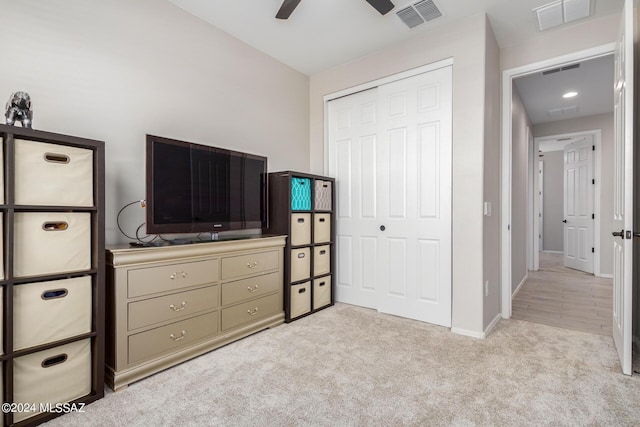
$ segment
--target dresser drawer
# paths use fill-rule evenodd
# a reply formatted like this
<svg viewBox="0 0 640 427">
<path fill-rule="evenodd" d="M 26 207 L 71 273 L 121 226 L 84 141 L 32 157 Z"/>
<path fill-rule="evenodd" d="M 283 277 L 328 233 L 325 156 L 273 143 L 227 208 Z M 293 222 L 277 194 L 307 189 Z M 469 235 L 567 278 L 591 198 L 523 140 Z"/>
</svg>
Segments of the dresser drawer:
<svg viewBox="0 0 640 427">
<path fill-rule="evenodd" d="M 93 188 L 93 150 L 27 140 L 15 140 L 15 203 L 21 205 L 44 205 L 89 207 L 94 205 Z"/>
<path fill-rule="evenodd" d="M 213 335 L 218 332 L 218 318 L 219 312 L 214 312 L 205 314 L 137 334 L 132 335 L 128 337 L 128 359 L 129 363 L 133 363 L 171 351 L 179 349 L 204 338 Z"/>
<path fill-rule="evenodd" d="M 222 305 L 230 305 L 248 299 L 253 298 L 279 290 L 283 286 L 278 272 L 268 274 L 249 278 L 223 284 L 222 287 Z"/>
<path fill-rule="evenodd" d="M 14 349 L 17 350 L 51 342 L 91 332 L 92 308 L 92 284 L 90 275 L 76 278 L 52 281 L 25 284 L 14 286 L 13 291 L 14 310 L 13 314 L 14 322 Z"/>
<path fill-rule="evenodd" d="M 129 270 L 128 273 L 127 293 L 130 298 L 181 289 L 194 286 L 217 282 L 219 278 L 218 259 L 207 260 L 185 263 L 181 263 Z"/>
<path fill-rule="evenodd" d="M 76 342 L 15 358 L 13 363 L 14 391 L 13 401 L 17 403 L 33 403 L 38 411 L 40 403 L 58 403 L 69 402 L 89 394 L 91 390 L 91 339 L 86 339 Z M 20 421 L 35 415 L 37 413 L 15 412 L 14 421 Z"/>
<path fill-rule="evenodd" d="M 14 217 L 15 236 L 14 243 L 14 276 L 19 277 L 89 270 L 91 266 L 91 213 L 45 212 L 17 212 Z"/>
<path fill-rule="evenodd" d="M 215 285 L 207 287 L 135 302 L 128 304 L 128 329 L 132 330 L 162 322 L 179 318 L 215 308 L 219 306 L 218 299 L 219 287 Z"/>
<path fill-rule="evenodd" d="M 252 322 L 278 312 L 281 312 L 283 308 L 283 298 L 281 293 L 275 294 L 263 297 L 222 310 L 222 330 L 227 330 L 248 322 Z"/>
<path fill-rule="evenodd" d="M 279 255 L 280 251 L 274 250 L 275 251 L 261 252 L 251 254 L 228 257 L 222 259 L 221 275 L 223 280 L 255 274 L 259 274 L 263 272 L 275 269 L 279 267 Z"/>
</svg>

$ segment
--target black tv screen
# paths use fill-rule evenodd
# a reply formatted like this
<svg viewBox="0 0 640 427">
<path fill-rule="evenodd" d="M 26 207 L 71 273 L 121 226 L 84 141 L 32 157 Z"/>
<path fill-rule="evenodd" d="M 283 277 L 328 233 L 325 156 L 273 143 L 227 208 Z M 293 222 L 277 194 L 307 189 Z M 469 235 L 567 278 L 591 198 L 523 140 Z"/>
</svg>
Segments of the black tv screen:
<svg viewBox="0 0 640 427">
<path fill-rule="evenodd" d="M 230 230 L 267 228 L 267 161 L 266 157 L 198 144 L 175 140 L 151 135 L 146 136 L 146 158 L 147 232 L 157 234 L 205 232 L 214 232 Z"/>
</svg>

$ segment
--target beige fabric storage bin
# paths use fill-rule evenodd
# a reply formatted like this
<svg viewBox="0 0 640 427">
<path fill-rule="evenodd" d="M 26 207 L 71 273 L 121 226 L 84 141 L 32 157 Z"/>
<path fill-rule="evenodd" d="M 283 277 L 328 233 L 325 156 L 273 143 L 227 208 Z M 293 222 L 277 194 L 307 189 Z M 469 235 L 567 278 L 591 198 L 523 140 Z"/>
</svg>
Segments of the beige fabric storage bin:
<svg viewBox="0 0 640 427">
<path fill-rule="evenodd" d="M 314 310 L 325 306 L 331 303 L 331 276 L 325 276 L 325 277 L 314 279 L 313 284 L 313 308 Z"/>
<path fill-rule="evenodd" d="M 306 213 L 304 214 L 291 214 L 291 246 L 298 246 L 307 245 L 311 243 L 311 214 Z"/>
<path fill-rule="evenodd" d="M 93 206 L 93 150 L 41 142 L 25 140 L 15 140 L 15 203 L 21 205 L 81 206 L 86 207 Z"/>
<path fill-rule="evenodd" d="M 314 243 L 325 243 L 330 242 L 331 238 L 331 214 L 317 214 L 317 212 L 314 216 Z"/>
<path fill-rule="evenodd" d="M 17 212 L 14 217 L 15 238 L 14 243 L 14 276 L 18 277 L 87 270 L 91 268 L 91 218 L 90 213 L 67 213 Z"/>
<path fill-rule="evenodd" d="M 314 210 L 332 211 L 332 185 L 331 181 L 315 180 L 315 185 Z"/>
<path fill-rule="evenodd" d="M 91 390 L 91 338 L 19 357 L 14 360 L 14 402 L 27 403 L 34 403 L 38 411 L 40 403 L 62 403 L 71 401 L 89 394 Z M 21 421 L 35 415 L 37 413 L 14 413 L 14 421 Z"/>
<path fill-rule="evenodd" d="M 0 287 L 0 343 L 0 355 L 4 354 L 4 347 L 3 324 L 3 317 L 4 305 L 4 301 L 3 297 L 4 293 L 3 287 Z M 2 383 L 0 380 L 0 390 L 2 390 Z M 0 364 L 0 376 L 2 371 L 1 363 Z M 0 400 L 1 403 L 3 401 L 1 400 Z"/>
<path fill-rule="evenodd" d="M 90 276 L 69 279 L 14 285 L 13 290 L 14 312 L 13 316 L 14 324 L 14 351 L 67 338 L 91 332 L 92 306 L 92 285 Z"/>
<path fill-rule="evenodd" d="M 310 281 L 295 285 L 291 285 L 290 290 L 290 317 L 292 318 L 297 317 L 309 312 L 311 309 L 311 290 Z"/>
<path fill-rule="evenodd" d="M 1 144 L 0 145 L 0 204 L 4 204 L 5 202 L 4 183 L 4 159 L 3 155 L 4 151 L 4 139 L 0 139 Z"/>
<path fill-rule="evenodd" d="M 4 234 L 4 230 L 3 213 L 0 213 L 0 279 L 4 279 L 5 278 L 5 274 L 4 261 L 5 263 L 4 254 L 4 240 L 3 242 Z"/>
<path fill-rule="evenodd" d="M 317 276 L 330 273 L 330 258 L 331 258 L 329 245 L 324 245 L 322 246 L 318 246 L 314 248 L 314 276 Z"/>
<path fill-rule="evenodd" d="M 294 282 L 306 279 L 310 277 L 310 248 L 303 248 L 299 249 L 291 249 L 291 282 Z"/>
</svg>

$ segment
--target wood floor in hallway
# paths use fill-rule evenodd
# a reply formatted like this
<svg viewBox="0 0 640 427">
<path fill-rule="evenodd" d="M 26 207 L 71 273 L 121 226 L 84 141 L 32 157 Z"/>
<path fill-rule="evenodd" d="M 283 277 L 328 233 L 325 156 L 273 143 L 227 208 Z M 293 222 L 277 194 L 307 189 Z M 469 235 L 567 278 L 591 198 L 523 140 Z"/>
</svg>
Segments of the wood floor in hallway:
<svg viewBox="0 0 640 427">
<path fill-rule="evenodd" d="M 512 318 L 534 322 L 567 329 L 612 336 L 612 279 L 600 278 L 590 274 L 564 267 L 562 254 L 544 252 L 540 252 L 540 271 L 529 271 L 528 278 L 513 300 L 512 309 Z"/>
</svg>

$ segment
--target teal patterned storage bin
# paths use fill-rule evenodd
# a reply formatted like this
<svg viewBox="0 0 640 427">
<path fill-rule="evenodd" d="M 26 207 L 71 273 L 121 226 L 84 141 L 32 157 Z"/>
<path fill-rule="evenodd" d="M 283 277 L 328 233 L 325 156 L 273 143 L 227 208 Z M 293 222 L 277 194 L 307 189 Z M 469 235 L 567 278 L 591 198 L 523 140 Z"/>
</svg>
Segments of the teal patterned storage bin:
<svg viewBox="0 0 640 427">
<path fill-rule="evenodd" d="M 292 202 L 291 210 L 296 211 L 311 210 L 311 183 L 310 179 L 293 177 L 291 179 L 291 204 Z"/>
</svg>

